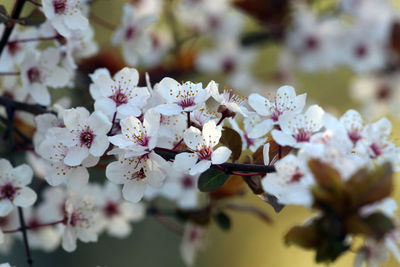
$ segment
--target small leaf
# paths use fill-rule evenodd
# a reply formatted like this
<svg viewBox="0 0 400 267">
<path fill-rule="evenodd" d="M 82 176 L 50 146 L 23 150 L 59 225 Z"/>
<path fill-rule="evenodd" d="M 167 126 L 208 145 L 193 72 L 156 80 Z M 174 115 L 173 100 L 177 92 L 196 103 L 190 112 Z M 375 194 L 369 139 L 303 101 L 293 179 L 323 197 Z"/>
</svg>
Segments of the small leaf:
<svg viewBox="0 0 400 267">
<path fill-rule="evenodd" d="M 286 206 L 279 203 L 278 202 L 276 197 L 267 193 L 264 193 L 262 196 L 263 200 L 270 204 L 274 209 L 276 213 L 278 213 Z"/>
<path fill-rule="evenodd" d="M 390 218 L 379 212 L 377 212 L 363 218 L 362 217 L 354 216 L 350 218 L 346 221 L 346 225 L 347 229 L 350 233 L 357 234 L 361 234 L 377 239 L 375 240 L 380 240 L 383 236 L 394 229 L 395 227 L 393 223 Z"/>
<path fill-rule="evenodd" d="M 3 6 L 5 5 L 0 5 L 0 23 L 6 23 L 8 21 L 9 17 L 5 7 Z"/>
<path fill-rule="evenodd" d="M 221 211 L 220 211 L 215 214 L 214 215 L 214 219 L 217 224 L 221 229 L 226 231 L 230 229 L 231 225 L 231 221 L 227 214 Z"/>
<path fill-rule="evenodd" d="M 25 17 L 20 19 L 21 20 L 23 25 L 36 26 L 37 26 L 45 22 L 46 19 L 43 13 L 38 9 L 34 9 L 29 15 Z"/>
<path fill-rule="evenodd" d="M 244 190 L 245 190 L 244 185 L 244 181 L 241 176 L 235 175 L 231 175 L 229 179 L 225 182 L 223 186 L 212 192 L 211 192 L 210 196 L 214 199 L 221 199 L 230 197 L 234 197 L 239 195 L 243 195 L 245 193 Z"/>
<path fill-rule="evenodd" d="M 318 185 L 330 191 L 339 191 L 343 189 L 343 181 L 338 171 L 330 166 L 329 164 L 324 163 L 317 159 L 313 159 L 309 161 L 308 165 L 311 170 Z"/>
<path fill-rule="evenodd" d="M 198 182 L 198 187 L 200 191 L 205 192 L 210 192 L 219 188 L 226 182 L 230 175 L 218 169 L 212 167 L 200 175 Z"/>
<path fill-rule="evenodd" d="M 296 226 L 289 230 L 289 231 L 285 236 L 285 243 L 288 245 L 295 244 L 304 248 L 308 248 L 308 249 L 317 247 L 319 243 L 319 239 L 323 237 L 319 236 L 314 224 L 308 224 L 310 225 L 300 226 Z"/>
<path fill-rule="evenodd" d="M 241 137 L 237 132 L 230 128 L 224 127 L 222 132 L 222 136 L 221 137 L 220 142 L 229 148 L 232 152 L 232 161 L 236 161 L 240 157 L 242 150 L 242 141 Z"/>
<path fill-rule="evenodd" d="M 373 203 L 387 197 L 391 194 L 393 187 L 392 181 L 393 179 L 393 172 L 392 167 L 390 163 L 385 164 L 377 167 L 373 172 L 369 172 L 365 169 L 362 169 L 353 175 L 346 183 L 346 189 L 351 201 L 351 205 L 353 209 L 358 209 L 359 207 Z"/>
</svg>

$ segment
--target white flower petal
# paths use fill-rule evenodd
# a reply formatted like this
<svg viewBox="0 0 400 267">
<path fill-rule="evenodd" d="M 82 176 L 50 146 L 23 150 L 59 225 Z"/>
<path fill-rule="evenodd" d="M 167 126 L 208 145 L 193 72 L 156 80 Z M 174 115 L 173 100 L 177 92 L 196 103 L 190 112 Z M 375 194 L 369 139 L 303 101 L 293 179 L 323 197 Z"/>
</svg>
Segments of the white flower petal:
<svg viewBox="0 0 400 267">
<path fill-rule="evenodd" d="M 273 127 L 274 123 L 271 119 L 269 119 L 262 121 L 263 122 L 257 124 L 249 131 L 248 136 L 249 138 L 254 139 L 259 138 L 267 134 Z"/>
<path fill-rule="evenodd" d="M 77 146 L 76 146 L 69 149 L 65 158 L 64 159 L 64 163 L 67 165 L 72 166 L 76 166 L 81 164 L 83 160 L 89 156 L 89 149 L 85 147 Z"/>
<path fill-rule="evenodd" d="M 6 216 L 12 211 L 14 207 L 11 202 L 11 201 L 7 199 L 2 199 L 4 200 L 0 200 L 0 217 L 2 217 Z"/>
<path fill-rule="evenodd" d="M 184 141 L 185 143 L 190 149 L 195 150 L 196 150 L 196 148 L 202 144 L 203 140 L 200 130 L 194 127 L 190 127 L 189 129 L 186 129 L 183 135 Z"/>
<path fill-rule="evenodd" d="M 224 146 L 220 147 L 218 147 L 212 154 L 212 155 L 211 159 L 213 164 L 221 164 L 227 161 L 232 153 L 230 149 Z"/>
<path fill-rule="evenodd" d="M 184 152 L 185 153 L 180 153 L 177 155 L 175 157 L 173 165 L 173 169 L 178 170 L 182 170 L 186 171 L 193 167 L 197 162 L 198 158 L 197 157 L 194 153 L 190 153 Z"/>
<path fill-rule="evenodd" d="M 90 148 L 89 151 L 90 154 L 97 157 L 101 157 L 107 149 L 109 146 L 109 141 L 107 136 L 105 135 L 99 135 L 94 138 L 93 143 L 92 143 Z"/>
<path fill-rule="evenodd" d="M 123 175 L 126 175 L 128 170 L 127 171 L 126 166 L 123 165 L 119 162 L 121 161 L 115 161 L 107 165 L 106 170 L 106 177 L 112 182 L 118 184 L 122 184 L 126 182 L 127 182 L 127 177 Z"/>
<path fill-rule="evenodd" d="M 13 201 L 13 204 L 17 206 L 23 207 L 27 207 L 33 205 L 37 198 L 37 196 L 35 192 L 31 189 L 28 187 L 22 187 L 18 192 Z"/>
<path fill-rule="evenodd" d="M 271 133 L 273 138 L 275 142 L 282 146 L 291 146 L 291 147 L 295 146 L 297 142 L 296 141 L 294 137 L 281 131 L 277 130 L 273 130 Z"/>
<path fill-rule="evenodd" d="M 191 168 L 189 174 L 191 175 L 195 175 L 201 173 L 202 173 L 208 169 L 209 169 L 211 165 L 211 161 L 209 160 L 203 160 L 199 162 Z"/>
<path fill-rule="evenodd" d="M 112 125 L 107 116 L 100 111 L 94 111 L 89 117 L 87 121 L 87 123 L 91 130 L 97 135 L 104 135 L 108 133 L 111 128 Z"/>
<path fill-rule="evenodd" d="M 142 199 L 147 186 L 145 181 L 140 180 L 138 181 L 135 180 L 124 184 L 122 191 L 123 196 L 125 199 L 134 203 L 138 202 Z"/>
<path fill-rule="evenodd" d="M 249 97 L 248 101 L 250 106 L 257 112 L 257 114 L 264 116 L 269 116 L 270 114 L 269 108 L 268 107 L 266 103 L 269 102 L 267 99 L 258 94 L 251 94 Z"/>
<path fill-rule="evenodd" d="M 160 113 L 167 116 L 176 115 L 182 112 L 182 109 L 179 105 L 175 104 L 162 104 L 155 107 L 155 110 Z"/>
<path fill-rule="evenodd" d="M 82 167 L 76 167 L 78 168 L 73 168 L 69 170 L 67 174 L 68 182 L 68 186 L 72 191 L 77 192 L 81 191 L 88 183 L 89 178 L 89 174 L 86 168 Z"/>
</svg>

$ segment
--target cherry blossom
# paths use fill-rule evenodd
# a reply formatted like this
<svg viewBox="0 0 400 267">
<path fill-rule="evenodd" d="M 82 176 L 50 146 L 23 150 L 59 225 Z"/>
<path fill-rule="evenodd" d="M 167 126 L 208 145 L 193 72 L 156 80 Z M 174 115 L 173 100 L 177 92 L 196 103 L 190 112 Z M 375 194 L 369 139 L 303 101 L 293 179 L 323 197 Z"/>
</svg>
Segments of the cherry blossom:
<svg viewBox="0 0 400 267">
<path fill-rule="evenodd" d="M 275 165 L 276 173 L 267 174 L 262 181 L 262 185 L 265 191 L 266 192 L 276 197 L 279 203 L 286 205 L 288 204 L 303 205 L 309 208 L 312 204 L 313 200 L 310 189 L 314 182 L 313 178 L 306 166 L 306 162 L 300 160 L 293 155 L 289 155 L 278 161 Z"/>
<path fill-rule="evenodd" d="M 68 252 L 71 252 L 75 250 L 77 246 L 76 244 L 77 238 L 83 242 L 96 242 L 98 237 L 98 233 L 100 229 L 99 222 L 99 215 L 94 206 L 94 202 L 93 198 L 89 196 L 82 197 L 75 195 L 73 195 L 65 201 L 65 208 L 66 224 L 63 228 L 62 239 L 62 248 Z"/>
<path fill-rule="evenodd" d="M 274 130 L 271 132 L 272 136 L 277 143 L 282 146 L 289 146 L 299 148 L 305 143 L 309 142 L 313 134 L 317 132 L 322 128 L 323 124 L 323 119 L 324 111 L 317 105 L 311 105 L 304 114 L 292 114 L 290 113 L 279 117 L 279 124 L 282 130 Z"/>
<path fill-rule="evenodd" d="M 70 76 L 66 70 L 58 66 L 60 58 L 60 52 L 55 48 L 50 47 L 40 53 L 36 50 L 30 50 L 26 52 L 20 65 L 21 71 L 21 78 L 23 87 L 27 90 L 33 99 L 38 103 L 42 105 L 50 105 L 50 95 L 48 91 L 48 87 L 52 87 L 56 88 L 66 86 L 69 81 Z"/>
<path fill-rule="evenodd" d="M 84 108 L 80 107 L 77 108 L 65 110 L 63 117 L 65 128 L 59 128 L 65 131 L 59 131 L 61 140 L 65 140 L 68 150 L 64 159 L 64 163 L 70 166 L 78 166 L 90 155 L 94 157 L 99 157 L 103 155 L 109 145 L 107 134 L 111 128 L 111 123 L 105 115 L 100 111 L 96 111 L 91 114 Z"/>
<path fill-rule="evenodd" d="M 155 15 L 141 14 L 136 14 L 133 6 L 129 4 L 125 4 L 123 7 L 122 24 L 116 31 L 114 35 L 112 40 L 113 44 L 122 44 L 123 55 L 127 63 L 131 65 L 136 65 L 141 57 L 146 54 L 151 46 L 151 41 L 150 36 L 147 31 L 148 27 L 153 24 L 156 20 Z"/>
<path fill-rule="evenodd" d="M 186 264 L 190 266 L 194 264 L 198 251 L 204 249 L 204 244 L 206 237 L 207 232 L 205 228 L 199 225 L 191 223 L 187 223 L 185 226 L 184 233 L 181 244 L 180 249 L 181 255 L 183 260 Z"/>
<path fill-rule="evenodd" d="M 194 152 L 192 153 L 186 152 L 178 154 L 175 158 L 175 163 L 185 169 L 189 170 L 190 175 L 194 175 L 205 171 L 213 164 L 220 164 L 226 162 L 229 158 L 231 154 L 231 150 L 225 146 L 221 146 L 214 150 L 214 148 L 218 143 L 221 136 L 221 126 L 216 126 L 215 121 L 210 121 L 204 124 L 202 131 L 196 128 L 191 127 L 184 132 L 184 143 Z"/>
<path fill-rule="evenodd" d="M 289 114 L 297 114 L 303 111 L 306 99 L 306 94 L 302 94 L 297 96 L 294 88 L 290 86 L 281 86 L 278 90 L 274 99 L 271 101 L 258 94 L 251 94 L 249 97 L 249 104 L 256 112 L 259 115 L 268 118 L 255 126 L 247 135 L 251 138 L 256 138 L 260 137 L 264 135 L 271 130 L 274 124 L 278 124 L 278 122 L 281 116 Z"/>
<path fill-rule="evenodd" d="M 152 152 L 139 157 L 127 158 L 122 158 L 107 165 L 106 172 L 106 177 L 112 182 L 118 184 L 123 184 L 122 194 L 125 199 L 134 203 L 139 202 L 143 197 L 147 186 L 157 187 L 161 187 L 166 177 L 166 173 L 168 172 L 169 165 L 164 159 L 155 153 Z"/>
<path fill-rule="evenodd" d="M 164 99 L 165 103 L 157 106 L 155 109 L 159 112 L 164 115 L 174 115 L 178 114 L 182 112 L 189 112 L 195 110 L 199 105 L 203 103 L 209 98 L 210 94 L 209 90 L 203 88 L 201 83 L 196 84 L 191 82 L 186 82 L 181 84 L 171 78 L 167 77 L 162 79 L 158 85 L 159 92 Z"/>
<path fill-rule="evenodd" d="M 62 35 L 66 37 L 70 37 L 72 33 L 70 32 L 77 30 L 85 30 L 88 26 L 88 20 L 81 11 L 83 1 L 79 0 L 43 0 L 43 11 L 46 17 L 51 23 L 56 30 Z"/>
<path fill-rule="evenodd" d="M 86 168 L 97 164 L 98 160 L 93 157 L 89 157 L 83 161 L 79 166 L 70 166 L 65 163 L 65 159 L 69 151 L 68 143 L 62 141 L 57 138 L 58 134 L 60 128 L 55 128 L 48 131 L 47 138 L 41 144 L 37 150 L 42 157 L 48 161 L 44 177 L 49 184 L 53 186 L 57 186 L 61 184 L 67 184 L 69 188 L 75 191 L 80 191 L 88 182 L 89 178 L 89 174 Z"/>
<path fill-rule="evenodd" d="M 156 146 L 157 140 L 158 131 L 160 124 L 160 114 L 153 110 L 149 110 L 144 114 L 143 124 L 140 120 L 133 116 L 128 117 L 120 121 L 121 129 L 122 133 L 114 136 L 109 137 L 110 142 L 114 145 L 118 147 L 119 149 L 123 149 L 126 157 L 141 156 L 148 153 Z"/>
<path fill-rule="evenodd" d="M 208 84 L 207 89 L 211 92 L 211 96 L 219 103 L 218 111 L 223 114 L 221 115 L 228 117 L 234 117 L 236 113 L 246 116 L 247 110 L 244 105 L 246 104 L 246 98 L 241 96 L 235 92 L 231 89 L 224 89 L 223 93 L 220 94 L 218 90 L 218 85 L 213 80 Z"/>
<path fill-rule="evenodd" d="M 27 226 L 30 228 L 29 237 L 30 246 L 34 249 L 40 249 L 46 252 L 50 252 L 55 250 L 59 246 L 61 239 L 61 237 L 55 227 L 41 227 L 38 225 L 46 223 L 39 214 L 36 209 L 30 208 L 24 208 L 24 214 Z"/>
<path fill-rule="evenodd" d="M 33 205 L 37 198 L 36 192 L 26 186 L 31 182 L 33 174 L 32 169 L 28 165 L 24 164 L 14 168 L 7 159 L 0 159 L 0 216 L 6 216 L 13 210 L 15 206 L 20 207 L 27 207 Z"/>
<path fill-rule="evenodd" d="M 121 119 L 131 116 L 140 116 L 142 112 L 141 110 L 146 104 L 147 99 L 150 97 L 150 93 L 146 87 L 139 87 L 137 86 L 139 79 L 139 74 L 136 69 L 130 68 L 125 68 L 115 74 L 112 79 L 107 69 L 98 69 L 92 74 L 90 76 L 93 82 L 90 86 L 90 92 L 95 101 L 94 105 L 96 110 L 100 110 L 111 119 L 116 113 L 116 118 Z"/>
</svg>

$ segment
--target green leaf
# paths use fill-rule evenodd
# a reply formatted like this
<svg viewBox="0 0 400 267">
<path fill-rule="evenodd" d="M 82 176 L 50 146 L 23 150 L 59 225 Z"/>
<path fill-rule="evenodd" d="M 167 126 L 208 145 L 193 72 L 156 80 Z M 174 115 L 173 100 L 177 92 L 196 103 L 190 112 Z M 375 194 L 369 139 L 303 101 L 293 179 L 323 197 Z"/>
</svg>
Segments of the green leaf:
<svg viewBox="0 0 400 267">
<path fill-rule="evenodd" d="M 46 19 L 44 15 L 40 10 L 36 8 L 27 16 L 20 19 L 21 20 L 21 24 L 26 25 L 33 26 L 37 26 L 45 22 Z"/>
<path fill-rule="evenodd" d="M 221 211 L 220 211 L 215 214 L 214 215 L 214 220 L 221 229 L 226 231 L 230 229 L 231 225 L 231 221 L 227 214 Z"/>
<path fill-rule="evenodd" d="M 230 128 L 224 127 L 222 132 L 222 136 L 221 137 L 220 142 L 229 148 L 232 152 L 232 161 L 236 161 L 240 157 L 242 150 L 242 141 L 241 137 L 237 132 Z"/>
<path fill-rule="evenodd" d="M 7 22 L 9 18 L 6 8 L 5 9 L 4 5 L 0 5 L 0 23 L 5 23 Z"/>
<path fill-rule="evenodd" d="M 200 175 L 198 182 L 198 187 L 200 191 L 205 192 L 210 192 L 217 189 L 223 185 L 226 182 L 230 175 L 229 175 L 222 171 L 218 169 L 212 167 Z"/>
</svg>

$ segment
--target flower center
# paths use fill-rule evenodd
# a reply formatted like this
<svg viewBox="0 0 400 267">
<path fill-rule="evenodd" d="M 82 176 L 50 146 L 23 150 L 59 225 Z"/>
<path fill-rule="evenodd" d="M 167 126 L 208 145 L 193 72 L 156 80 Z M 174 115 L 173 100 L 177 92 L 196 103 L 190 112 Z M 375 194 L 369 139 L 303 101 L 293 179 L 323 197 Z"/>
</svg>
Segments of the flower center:
<svg viewBox="0 0 400 267">
<path fill-rule="evenodd" d="M 92 131 L 91 130 L 87 128 L 86 130 L 81 132 L 80 135 L 80 140 L 81 146 L 85 146 L 89 148 L 90 148 L 92 144 L 94 139 L 94 135 Z"/>
<path fill-rule="evenodd" d="M 12 184 L 8 183 L 9 184 L 6 184 L 0 188 L 0 193 L 1 199 L 6 199 L 13 200 L 15 195 L 17 192 L 19 188 L 18 187 L 14 187 Z"/>
<path fill-rule="evenodd" d="M 143 168 L 142 168 L 138 171 L 133 173 L 132 175 L 132 179 L 141 180 L 145 178 L 146 176 L 145 172 Z"/>
<path fill-rule="evenodd" d="M 368 53 L 368 49 L 364 44 L 360 44 L 356 46 L 354 52 L 356 56 L 356 57 L 360 58 L 364 58 Z"/>
<path fill-rule="evenodd" d="M 118 214 L 119 212 L 119 208 L 118 203 L 116 203 L 111 201 L 107 202 L 107 203 L 103 209 L 104 212 L 107 217 L 112 217 Z"/>
<path fill-rule="evenodd" d="M 223 70 L 225 73 L 229 73 L 233 71 L 235 69 L 235 65 L 236 65 L 233 59 L 231 58 L 226 58 L 223 62 L 222 64 Z"/>
<path fill-rule="evenodd" d="M 248 146 L 250 146 L 254 144 L 254 140 L 251 138 L 249 138 L 247 134 L 244 134 L 244 137 L 246 141 Z"/>
<path fill-rule="evenodd" d="M 30 82 L 31 83 L 35 83 L 40 81 L 40 72 L 38 68 L 37 67 L 33 67 L 31 68 L 27 71 L 27 75 Z"/>
<path fill-rule="evenodd" d="M 300 181 L 301 179 L 304 175 L 304 174 L 299 171 L 296 171 L 292 176 L 289 182 L 290 183 L 294 183 Z"/>
<path fill-rule="evenodd" d="M 125 38 L 128 40 L 134 39 L 132 38 L 135 36 L 136 30 L 134 27 L 130 27 L 126 29 L 125 34 Z"/>
<path fill-rule="evenodd" d="M 199 159 L 202 160 L 207 160 L 211 158 L 213 151 L 214 150 L 210 147 L 204 147 L 200 149 L 197 153 Z"/>
<path fill-rule="evenodd" d="M 391 91 L 392 91 L 390 87 L 385 85 L 383 85 L 379 87 L 376 93 L 376 97 L 380 100 L 386 100 L 390 99 L 391 95 Z"/>
<path fill-rule="evenodd" d="M 53 2 L 54 12 L 57 14 L 63 14 L 66 8 L 66 0 L 54 0 Z"/>
<path fill-rule="evenodd" d="M 353 143 L 355 143 L 361 139 L 361 136 L 358 131 L 355 130 L 350 132 L 349 131 L 348 135 L 350 139 Z"/>
<path fill-rule="evenodd" d="M 182 187 L 185 189 L 190 189 L 194 188 L 194 182 L 192 176 L 187 175 L 185 176 L 184 176 L 181 182 L 182 182 Z"/>
<path fill-rule="evenodd" d="M 120 90 L 118 91 L 113 95 L 109 97 L 115 102 L 117 106 L 121 106 L 120 105 L 128 103 L 128 97 L 123 93 Z"/>
<path fill-rule="evenodd" d="M 314 36 L 310 36 L 306 38 L 305 43 L 306 49 L 311 51 L 315 50 L 319 47 L 320 43 L 318 39 L 316 39 L 318 38 Z"/>
<path fill-rule="evenodd" d="M 190 107 L 194 105 L 195 105 L 194 98 L 192 97 L 186 97 L 182 99 L 179 103 L 179 105 L 183 108 Z"/>
<path fill-rule="evenodd" d="M 380 146 L 378 144 L 374 143 L 370 145 L 370 147 L 374 154 L 374 157 L 377 157 L 381 155 L 382 154 L 382 150 Z"/>
<path fill-rule="evenodd" d="M 309 142 L 310 138 L 311 138 L 311 134 L 303 129 L 299 129 L 296 135 L 294 136 L 297 142 Z"/>
<path fill-rule="evenodd" d="M 279 120 L 279 116 L 282 115 L 282 112 L 276 109 L 272 112 L 271 119 L 275 122 L 277 122 Z"/>
<path fill-rule="evenodd" d="M 9 42 L 7 47 L 9 52 L 11 55 L 15 55 L 18 51 L 20 48 L 20 47 L 17 42 Z"/>
</svg>

